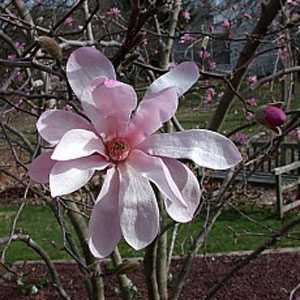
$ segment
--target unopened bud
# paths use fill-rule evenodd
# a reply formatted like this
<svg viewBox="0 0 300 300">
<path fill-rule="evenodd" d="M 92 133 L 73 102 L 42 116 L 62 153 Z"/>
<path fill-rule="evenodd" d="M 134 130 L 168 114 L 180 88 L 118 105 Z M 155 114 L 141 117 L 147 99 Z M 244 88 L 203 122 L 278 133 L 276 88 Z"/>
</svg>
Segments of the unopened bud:
<svg viewBox="0 0 300 300">
<path fill-rule="evenodd" d="M 280 103 L 276 103 L 272 104 L 268 104 L 258 109 L 255 114 L 255 120 L 259 123 L 277 132 L 277 128 L 281 126 L 285 123 L 287 119 L 287 115 L 285 113 L 282 108 L 282 104 Z"/>
<path fill-rule="evenodd" d="M 52 57 L 57 60 L 61 61 L 63 57 L 62 50 L 58 43 L 53 38 L 45 36 L 42 36 L 38 38 L 38 42 L 43 50 L 47 51 L 51 57 Z"/>
</svg>

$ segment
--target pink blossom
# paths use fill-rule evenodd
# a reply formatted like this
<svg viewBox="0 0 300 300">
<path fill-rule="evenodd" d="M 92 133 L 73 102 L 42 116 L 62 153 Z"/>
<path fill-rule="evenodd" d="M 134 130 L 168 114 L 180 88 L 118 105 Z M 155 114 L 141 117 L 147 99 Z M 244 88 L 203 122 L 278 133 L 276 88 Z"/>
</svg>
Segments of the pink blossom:
<svg viewBox="0 0 300 300">
<path fill-rule="evenodd" d="M 248 83 L 251 85 L 255 85 L 257 82 L 257 76 L 255 75 L 251 76 L 250 75 L 247 79 Z"/>
<path fill-rule="evenodd" d="M 231 22 L 227 19 L 226 18 L 223 22 L 223 25 L 225 29 L 229 29 L 231 26 Z"/>
<path fill-rule="evenodd" d="M 214 26 L 213 25 L 209 25 L 208 28 L 208 32 L 213 33 L 214 31 Z"/>
<path fill-rule="evenodd" d="M 72 16 L 71 16 L 67 18 L 66 18 L 64 22 L 64 25 L 68 26 L 72 26 L 74 22 L 74 20 Z"/>
<path fill-rule="evenodd" d="M 119 18 L 121 16 L 121 12 L 119 8 L 115 7 L 113 7 L 109 9 L 106 13 L 107 16 L 110 16 L 114 18 Z"/>
<path fill-rule="evenodd" d="M 215 89 L 213 88 L 208 88 L 207 91 L 206 97 L 206 101 L 207 103 L 211 103 L 213 99 L 213 98 L 216 94 Z"/>
<path fill-rule="evenodd" d="M 106 171 L 104 182 L 100 193 L 93 208 L 89 225 L 89 247 L 94 256 L 101 258 L 110 254 L 122 237 L 135 249 L 142 249 L 152 242 L 159 232 L 159 210 L 156 198 L 150 182 L 154 184 L 163 194 L 167 213 L 177 222 L 186 222 L 191 221 L 199 204 L 201 193 L 198 181 L 193 172 L 177 159 L 181 158 L 189 159 L 206 168 L 225 169 L 235 166 L 242 158 L 236 147 L 230 140 L 218 133 L 207 130 L 190 130 L 173 133 L 156 133 L 159 128 L 175 114 L 178 104 L 178 98 L 183 94 L 198 80 L 199 74 L 197 64 L 190 62 L 185 62 L 178 65 L 152 83 L 146 92 L 143 99 L 137 107 L 137 95 L 131 86 L 116 80 L 116 74 L 112 64 L 103 54 L 94 48 L 84 47 L 73 52 L 67 63 L 66 71 L 69 83 L 81 103 L 85 113 L 90 121 L 70 111 L 58 110 L 50 110 L 43 113 L 37 123 L 37 129 L 42 138 L 53 146 L 53 150 L 42 154 L 35 159 L 30 166 L 29 175 L 33 180 L 42 183 L 49 183 L 52 198 L 77 191 L 88 182 L 96 171 Z"/>
<path fill-rule="evenodd" d="M 191 17 L 190 12 L 186 10 L 184 10 L 181 12 L 181 16 L 186 20 L 184 21 L 188 21 L 186 22 L 190 21 Z"/>
<path fill-rule="evenodd" d="M 295 138 L 299 141 L 300 141 L 300 128 L 298 128 L 294 129 L 294 130 L 290 132 L 290 135 Z"/>
<path fill-rule="evenodd" d="M 183 34 L 180 38 L 180 39 L 179 43 L 184 44 L 190 43 L 194 41 L 195 40 L 195 36 L 194 38 L 190 33 L 187 33 Z"/>
<path fill-rule="evenodd" d="M 282 60 L 285 60 L 289 58 L 289 52 L 287 48 L 288 47 L 284 47 L 278 50 L 279 55 Z"/>
<path fill-rule="evenodd" d="M 16 80 L 18 81 L 22 81 L 23 80 L 23 76 L 22 72 L 17 72 L 16 76 Z"/>
<path fill-rule="evenodd" d="M 210 53 L 206 50 L 202 49 L 199 51 L 199 55 L 201 59 L 205 60 L 209 58 L 210 58 Z"/>
<path fill-rule="evenodd" d="M 246 101 L 249 106 L 256 107 L 257 105 L 256 98 L 254 97 L 250 97 L 252 98 L 247 99 L 247 101 Z"/>
<path fill-rule="evenodd" d="M 251 121 L 254 117 L 254 114 L 251 112 L 247 112 L 246 115 L 246 119 L 247 121 Z"/>
<path fill-rule="evenodd" d="M 293 6 L 296 6 L 300 4 L 300 1 L 298 0 L 287 0 L 287 3 Z"/>
<path fill-rule="evenodd" d="M 208 66 L 210 70 L 214 70 L 216 67 L 216 62 L 211 60 L 210 62 L 209 60 Z"/>
<path fill-rule="evenodd" d="M 148 44 L 148 39 L 145 37 L 142 42 L 142 44 L 145 48 Z"/>
<path fill-rule="evenodd" d="M 15 60 L 17 56 L 15 55 L 17 54 L 9 54 L 7 58 L 9 59 L 7 60 Z"/>
<path fill-rule="evenodd" d="M 25 45 L 25 43 L 18 42 L 17 41 L 15 45 L 17 49 L 23 49 Z"/>
<path fill-rule="evenodd" d="M 64 110 L 69 111 L 73 111 L 73 107 L 71 105 L 67 104 L 63 107 Z"/>
<path fill-rule="evenodd" d="M 242 145 L 246 143 L 248 139 L 248 135 L 244 133 L 240 132 L 238 132 L 233 136 L 233 140 L 238 143 Z"/>
<path fill-rule="evenodd" d="M 252 18 L 252 16 L 248 13 L 244 13 L 243 16 L 248 19 L 251 20 Z"/>
<path fill-rule="evenodd" d="M 282 107 L 281 103 L 273 103 L 262 106 L 258 109 L 255 115 L 255 118 L 257 122 L 275 131 L 277 131 L 277 127 L 279 127 L 283 125 L 286 121 L 287 120 L 287 116 L 282 108 Z"/>
</svg>

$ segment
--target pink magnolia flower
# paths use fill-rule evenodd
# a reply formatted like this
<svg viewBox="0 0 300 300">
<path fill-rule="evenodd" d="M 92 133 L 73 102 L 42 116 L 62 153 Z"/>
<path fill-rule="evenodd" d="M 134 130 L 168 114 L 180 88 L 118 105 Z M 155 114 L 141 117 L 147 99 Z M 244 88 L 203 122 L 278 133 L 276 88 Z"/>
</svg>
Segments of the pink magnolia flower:
<svg viewBox="0 0 300 300">
<path fill-rule="evenodd" d="M 159 210 L 156 198 L 150 182 L 157 186 L 164 196 L 165 210 L 176 222 L 186 222 L 191 221 L 199 204 L 201 193 L 198 181 L 192 171 L 176 159 L 180 158 L 189 159 L 206 168 L 225 169 L 235 166 L 241 159 L 240 153 L 230 140 L 218 133 L 207 130 L 189 130 L 182 132 L 157 134 L 157 130 L 175 114 L 178 104 L 178 97 L 187 91 L 198 79 L 199 75 L 197 65 L 191 62 L 185 62 L 178 65 L 152 83 L 138 106 L 136 93 L 130 85 L 117 81 L 115 71 L 110 61 L 100 52 L 94 48 L 84 47 L 73 52 L 67 63 L 67 74 L 70 85 L 82 104 L 83 109 L 89 120 L 69 111 L 59 110 L 50 110 L 43 113 L 36 124 L 39 134 L 54 147 L 53 151 L 41 154 L 30 164 L 29 175 L 34 181 L 42 183 L 49 182 L 51 194 L 54 197 L 74 192 L 86 184 L 97 170 L 107 170 L 103 185 L 92 212 L 89 227 L 89 247 L 94 256 L 101 258 L 110 254 L 122 237 L 135 249 L 143 248 L 152 242 L 159 232 Z"/>
<path fill-rule="evenodd" d="M 273 103 L 263 106 L 259 109 L 257 111 L 255 115 L 255 118 L 257 122 L 275 131 L 277 131 L 277 127 L 281 126 L 285 123 L 287 119 L 287 115 L 285 113 L 282 108 L 282 104 L 280 103 Z"/>
</svg>

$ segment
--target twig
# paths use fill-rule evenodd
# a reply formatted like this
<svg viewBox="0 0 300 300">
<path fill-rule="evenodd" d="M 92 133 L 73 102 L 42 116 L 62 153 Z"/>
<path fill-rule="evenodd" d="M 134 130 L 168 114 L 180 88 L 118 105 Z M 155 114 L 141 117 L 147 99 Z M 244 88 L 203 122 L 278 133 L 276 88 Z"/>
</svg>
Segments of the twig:
<svg viewBox="0 0 300 300">
<path fill-rule="evenodd" d="M 17 234 L 13 234 L 12 236 L 0 238 L 0 245 L 1 245 L 17 241 L 21 241 L 25 243 L 25 244 L 36 252 L 43 260 L 48 268 L 53 284 L 54 288 L 55 287 L 62 299 L 69 300 L 71 299 L 64 289 L 61 282 L 55 266 L 52 262 L 46 251 L 40 246 L 28 235 Z"/>
</svg>

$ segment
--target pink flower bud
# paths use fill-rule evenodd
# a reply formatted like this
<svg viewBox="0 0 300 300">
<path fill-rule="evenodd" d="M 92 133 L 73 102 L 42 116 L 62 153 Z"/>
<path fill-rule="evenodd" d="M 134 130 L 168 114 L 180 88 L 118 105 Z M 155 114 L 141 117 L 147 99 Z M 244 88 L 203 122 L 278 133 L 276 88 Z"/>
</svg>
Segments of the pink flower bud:
<svg viewBox="0 0 300 300">
<path fill-rule="evenodd" d="M 225 29 L 229 29 L 231 26 L 231 24 L 229 20 L 227 19 L 226 18 L 223 22 L 223 25 Z"/>
<path fill-rule="evenodd" d="M 258 109 L 255 115 L 255 118 L 257 122 L 273 130 L 277 131 L 277 127 L 279 127 L 285 123 L 287 119 L 287 117 L 285 113 L 281 107 L 281 104 L 268 104 Z"/>
<path fill-rule="evenodd" d="M 255 85 L 257 82 L 257 76 L 255 75 L 251 76 L 250 75 L 247 79 L 248 83 L 251 85 Z"/>
</svg>

